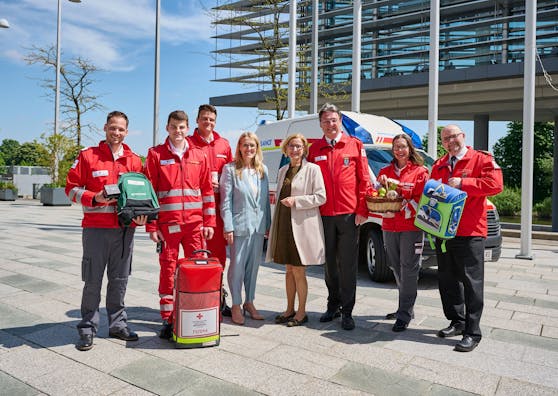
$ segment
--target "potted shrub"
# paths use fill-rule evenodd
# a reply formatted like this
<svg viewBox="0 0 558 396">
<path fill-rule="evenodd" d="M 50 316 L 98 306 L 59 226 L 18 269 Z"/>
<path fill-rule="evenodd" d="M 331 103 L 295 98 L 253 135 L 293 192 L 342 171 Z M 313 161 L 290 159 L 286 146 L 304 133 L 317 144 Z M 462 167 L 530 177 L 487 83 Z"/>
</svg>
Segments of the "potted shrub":
<svg viewBox="0 0 558 396">
<path fill-rule="evenodd" d="M 49 167 L 53 182 L 45 185 L 41 187 L 40 200 L 43 205 L 48 206 L 68 206 L 72 205 L 65 193 L 65 183 L 66 177 L 71 165 L 79 152 L 79 148 L 73 143 L 71 139 L 63 135 L 59 134 L 58 135 L 42 136 L 45 141 L 45 146 L 49 155 L 45 165 Z"/>
<path fill-rule="evenodd" d="M 60 186 L 53 183 L 47 184 L 41 187 L 40 194 L 40 201 L 43 205 L 48 206 L 70 206 L 71 204 L 70 200 L 66 195 L 64 186 Z"/>
<path fill-rule="evenodd" d="M 5 201 L 14 201 L 16 200 L 18 191 L 16 186 L 11 182 L 7 181 L 0 181 L 0 200 Z"/>
</svg>

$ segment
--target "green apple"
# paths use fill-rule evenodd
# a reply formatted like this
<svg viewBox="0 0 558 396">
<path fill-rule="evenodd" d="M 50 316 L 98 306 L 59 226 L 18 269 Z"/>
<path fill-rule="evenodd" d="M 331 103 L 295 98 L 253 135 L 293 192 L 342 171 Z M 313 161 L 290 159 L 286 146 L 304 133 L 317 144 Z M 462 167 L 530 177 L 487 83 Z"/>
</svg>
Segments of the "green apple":
<svg viewBox="0 0 558 396">
<path fill-rule="evenodd" d="M 387 191 L 385 187 L 381 187 L 378 191 L 378 195 L 381 197 L 384 197 L 386 195 Z"/>
</svg>

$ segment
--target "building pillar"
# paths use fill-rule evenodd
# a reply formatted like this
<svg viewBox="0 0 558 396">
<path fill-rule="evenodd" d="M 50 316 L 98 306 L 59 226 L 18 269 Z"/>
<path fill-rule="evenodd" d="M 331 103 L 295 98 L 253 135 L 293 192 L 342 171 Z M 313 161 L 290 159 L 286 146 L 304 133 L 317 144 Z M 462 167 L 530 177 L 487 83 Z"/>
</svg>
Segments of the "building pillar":
<svg viewBox="0 0 558 396">
<path fill-rule="evenodd" d="M 553 176 L 552 199 L 552 232 L 558 232 L 558 116 L 555 116 L 554 121 L 554 140 L 553 163 Z"/>
<path fill-rule="evenodd" d="M 489 114 L 478 114 L 474 116 L 474 149 L 483 150 L 488 150 L 488 144 L 489 138 L 488 140 Z"/>
</svg>

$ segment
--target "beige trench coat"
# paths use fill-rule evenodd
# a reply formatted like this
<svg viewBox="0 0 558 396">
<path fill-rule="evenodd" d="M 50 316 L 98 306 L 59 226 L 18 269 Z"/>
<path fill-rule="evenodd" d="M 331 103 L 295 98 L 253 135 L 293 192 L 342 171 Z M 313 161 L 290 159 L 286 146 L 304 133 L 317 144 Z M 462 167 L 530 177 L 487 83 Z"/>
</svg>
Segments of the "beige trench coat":
<svg viewBox="0 0 558 396">
<path fill-rule="evenodd" d="M 292 180 L 291 187 L 291 194 L 295 199 L 294 205 L 291 209 L 291 220 L 294 239 L 301 261 L 302 265 L 317 265 L 325 263 L 325 248 L 323 227 L 319 207 L 326 202 L 326 191 L 320 167 L 303 159 L 301 168 Z M 277 221 L 278 211 L 274 211 L 274 215 L 270 231 L 266 261 L 273 261 L 271 254 L 275 250 Z M 277 192 L 278 197 L 289 166 L 288 164 L 280 168 L 278 175 Z M 278 199 L 276 205 L 281 205 Z"/>
</svg>

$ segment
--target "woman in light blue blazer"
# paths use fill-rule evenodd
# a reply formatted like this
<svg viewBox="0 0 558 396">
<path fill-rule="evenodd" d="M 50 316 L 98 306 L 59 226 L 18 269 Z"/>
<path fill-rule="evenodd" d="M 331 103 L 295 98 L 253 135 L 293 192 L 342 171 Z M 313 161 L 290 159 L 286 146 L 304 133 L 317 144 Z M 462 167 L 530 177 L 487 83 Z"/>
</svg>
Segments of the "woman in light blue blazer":
<svg viewBox="0 0 558 396">
<path fill-rule="evenodd" d="M 253 303 L 255 292 L 257 274 L 262 257 L 264 238 L 269 229 L 271 221 L 269 197 L 268 174 L 267 169 L 263 162 L 263 157 L 259 140 L 256 135 L 250 132 L 245 132 L 240 136 L 237 144 L 234 162 L 227 164 L 224 168 L 220 179 L 221 213 L 224 224 L 224 236 L 230 248 L 230 264 L 228 272 L 228 281 L 233 303 L 232 310 L 232 322 L 240 325 L 244 324 L 244 316 L 241 308 L 242 298 L 242 286 L 244 282 L 245 296 L 243 309 L 252 319 L 263 320 L 264 318 L 256 309 Z"/>
</svg>

